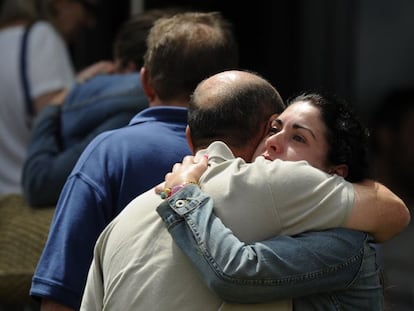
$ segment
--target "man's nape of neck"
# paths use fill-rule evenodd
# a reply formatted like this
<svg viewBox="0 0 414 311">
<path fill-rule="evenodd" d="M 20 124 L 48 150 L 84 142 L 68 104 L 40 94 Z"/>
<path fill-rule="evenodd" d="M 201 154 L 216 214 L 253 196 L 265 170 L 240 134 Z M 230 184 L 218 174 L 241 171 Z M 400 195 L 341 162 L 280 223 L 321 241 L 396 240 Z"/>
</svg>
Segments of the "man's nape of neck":
<svg viewBox="0 0 414 311">
<path fill-rule="evenodd" d="M 188 103 L 189 99 L 185 98 L 174 99 L 168 100 L 163 100 L 161 99 L 157 96 L 155 96 L 149 103 L 149 107 L 166 106 L 175 107 L 179 107 L 188 108 Z"/>
<path fill-rule="evenodd" d="M 255 147 L 251 146 L 252 145 L 248 143 L 247 142 L 245 147 L 238 148 L 230 147 L 235 157 L 237 157 L 242 158 L 245 162 L 249 163 L 252 162 L 252 157 L 254 153 L 255 149 Z"/>
<path fill-rule="evenodd" d="M 249 163 L 253 161 L 255 159 L 252 159 L 254 153 L 256 148 L 256 146 L 253 147 L 251 143 L 249 145 L 248 141 L 245 146 L 241 147 L 236 147 L 232 146 L 229 144 L 224 140 L 215 140 L 217 141 L 221 141 L 227 145 L 230 149 L 235 157 L 238 158 L 242 158 L 245 162 Z M 209 142 L 211 143 L 201 145 L 194 149 L 194 154 L 198 153 L 199 151 L 207 149 L 210 144 L 214 142 L 214 141 Z"/>
</svg>

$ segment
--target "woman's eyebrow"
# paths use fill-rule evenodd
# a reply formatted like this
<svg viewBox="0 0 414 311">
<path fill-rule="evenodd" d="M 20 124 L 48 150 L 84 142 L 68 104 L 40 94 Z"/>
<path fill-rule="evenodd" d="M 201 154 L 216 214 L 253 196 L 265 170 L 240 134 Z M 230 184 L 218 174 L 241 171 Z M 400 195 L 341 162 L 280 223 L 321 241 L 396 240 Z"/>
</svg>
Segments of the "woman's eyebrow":
<svg viewBox="0 0 414 311">
<path fill-rule="evenodd" d="M 311 129 L 302 125 L 295 123 L 293 126 L 294 129 L 303 129 L 307 131 L 312 135 L 315 140 L 316 140 L 316 137 Z"/>
<path fill-rule="evenodd" d="M 294 129 L 302 129 L 308 131 L 312 136 L 316 141 L 316 137 L 315 135 L 311 129 L 302 125 L 295 123 L 293 126 Z M 276 123 L 280 126 L 283 126 L 283 121 L 280 119 L 276 119 L 272 122 L 275 123 Z"/>
<path fill-rule="evenodd" d="M 277 123 L 279 125 L 283 125 L 283 124 L 282 120 L 278 119 L 276 119 L 272 122 L 275 123 Z"/>
</svg>

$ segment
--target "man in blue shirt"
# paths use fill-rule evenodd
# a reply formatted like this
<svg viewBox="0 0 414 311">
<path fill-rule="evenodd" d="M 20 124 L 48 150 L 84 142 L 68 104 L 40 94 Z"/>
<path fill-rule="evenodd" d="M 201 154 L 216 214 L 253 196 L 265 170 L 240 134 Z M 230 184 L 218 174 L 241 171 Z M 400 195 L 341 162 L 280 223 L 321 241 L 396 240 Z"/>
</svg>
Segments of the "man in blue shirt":
<svg viewBox="0 0 414 311">
<path fill-rule="evenodd" d="M 144 65 L 141 71 L 142 86 L 149 102 L 149 108 L 136 115 L 127 127 L 103 133 L 91 142 L 82 154 L 67 181 L 60 196 L 46 245 L 33 278 L 30 295 L 42 298 L 42 310 L 71 310 L 79 308 L 96 239 L 107 224 L 135 197 L 161 181 L 174 163 L 181 160 L 183 156 L 190 153 L 185 137 L 185 129 L 187 121 L 187 106 L 190 95 L 198 83 L 204 78 L 221 71 L 236 67 L 238 59 L 237 47 L 230 25 L 217 13 L 183 13 L 170 18 L 164 18 L 157 21 L 151 30 L 147 40 L 148 48 L 144 58 Z"/>
</svg>

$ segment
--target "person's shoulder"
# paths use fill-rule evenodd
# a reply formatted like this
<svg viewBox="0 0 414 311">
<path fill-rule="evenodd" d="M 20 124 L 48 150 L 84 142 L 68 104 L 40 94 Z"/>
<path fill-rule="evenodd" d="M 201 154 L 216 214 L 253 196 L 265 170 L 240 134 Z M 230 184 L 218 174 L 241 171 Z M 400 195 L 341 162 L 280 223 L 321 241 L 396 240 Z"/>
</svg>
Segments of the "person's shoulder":
<svg viewBox="0 0 414 311">
<path fill-rule="evenodd" d="M 96 147 L 94 148 L 101 146 L 106 146 L 110 147 L 111 146 L 115 146 L 117 145 L 113 143 L 116 141 L 120 142 L 119 137 L 124 135 L 125 130 L 124 129 L 126 128 L 119 128 L 107 131 L 106 131 L 99 134 L 90 142 L 91 148 Z"/>
<path fill-rule="evenodd" d="M 106 240 L 105 247 L 109 244 L 116 245 L 126 236 L 132 237 L 141 232 L 142 232 L 143 228 L 147 228 L 154 225 L 164 227 L 160 217 L 156 211 L 156 207 L 164 201 L 160 196 L 155 193 L 155 189 L 152 188 L 132 199 L 126 206 L 110 223 L 105 229 L 102 234 L 103 238 Z"/>
<path fill-rule="evenodd" d="M 106 131 L 96 136 L 88 145 L 85 149 L 83 153 L 86 154 L 94 154 L 102 153 L 119 154 L 128 150 L 148 149 L 143 141 L 141 141 L 141 138 L 147 141 L 152 139 L 153 135 L 150 135 L 151 139 L 147 138 L 148 134 L 145 130 L 141 130 L 141 127 L 127 126 L 123 127 Z"/>
<path fill-rule="evenodd" d="M 50 62 L 50 67 L 53 63 L 53 61 L 58 60 L 62 61 L 61 58 L 68 59 L 69 55 L 64 41 L 62 37 L 54 27 L 54 26 L 47 22 L 43 21 L 39 21 L 32 25 L 28 36 L 29 48 L 30 55 L 36 55 Z"/>
<path fill-rule="evenodd" d="M 103 174 L 104 169 L 109 162 L 116 163 L 115 167 L 122 162 L 121 158 L 125 152 L 120 150 L 123 149 L 123 145 L 129 144 L 127 142 L 124 144 L 117 134 L 118 129 L 104 132 L 96 136 L 86 147 L 82 152 L 71 173 L 71 175 L 77 175 L 80 173 L 89 175 L 90 174 Z M 98 173 L 99 167 L 102 171 Z"/>
<path fill-rule="evenodd" d="M 110 153 L 119 154 L 116 151 L 122 140 L 119 139 L 120 135 L 119 132 L 123 129 L 114 129 L 116 130 L 111 130 L 101 133 L 94 138 L 86 147 L 83 151 L 79 160 L 79 162 L 86 161 L 91 158 L 95 158 L 102 155 Z"/>
<path fill-rule="evenodd" d="M 261 167 L 261 166 L 275 169 L 279 169 L 306 168 L 311 168 L 313 171 L 315 168 L 311 167 L 307 161 L 286 161 L 278 159 L 273 160 L 269 160 L 263 157 L 264 156 L 259 156 L 251 163 L 254 166 Z"/>
<path fill-rule="evenodd" d="M 151 138 L 159 134 L 153 131 L 168 131 L 170 136 L 171 134 L 175 135 L 181 136 L 185 132 L 185 128 L 187 125 L 187 109 L 182 107 L 170 106 L 156 106 L 154 107 L 149 107 L 140 111 L 135 116 L 130 122 L 130 126 L 135 128 L 136 127 L 138 131 L 145 133 Z M 179 132 L 177 133 L 171 133 L 171 128 L 175 132 Z M 163 139 L 163 137 L 159 137 L 159 139 Z"/>
<path fill-rule="evenodd" d="M 140 119 L 141 112 L 138 112 L 132 120 L 129 125 L 119 128 L 103 132 L 94 138 L 85 149 L 83 153 L 96 154 L 106 152 L 115 154 L 119 154 L 122 152 L 130 152 L 134 154 L 151 152 L 156 148 L 160 149 L 160 150 L 175 146 L 175 149 L 179 149 L 182 144 L 178 144 L 183 140 L 183 144 L 188 148 L 185 139 L 185 132 L 171 131 L 166 131 L 163 127 L 163 122 L 150 122 Z"/>
<path fill-rule="evenodd" d="M 46 21 L 42 20 L 36 22 L 31 25 L 31 31 L 39 36 L 40 35 L 44 35 L 46 36 L 51 35 L 56 36 L 59 34 L 58 33 L 54 26 L 50 23 Z"/>
<path fill-rule="evenodd" d="M 130 73 L 126 74 L 100 74 L 86 81 L 76 84 L 72 89 L 65 103 L 75 101 L 77 102 L 87 100 L 92 101 L 102 99 L 100 98 L 110 96 L 112 97 L 121 95 L 125 93 L 142 95 L 144 94 L 140 82 L 139 73 Z"/>
<path fill-rule="evenodd" d="M 310 165 L 307 161 L 286 161 L 278 159 L 274 160 L 275 161 L 268 160 L 261 156 L 258 156 L 255 160 L 249 167 L 250 170 L 257 172 L 273 180 L 280 180 L 282 177 L 285 181 L 288 179 L 292 181 L 299 180 L 303 181 L 308 179 L 317 180 L 323 180 L 327 179 L 330 175 L 323 171 Z"/>
<path fill-rule="evenodd" d="M 164 202 L 160 195 L 156 194 L 155 188 L 151 188 L 145 192 L 135 197 L 122 211 L 119 218 L 128 217 L 136 213 L 140 214 L 155 211 L 155 207 Z"/>
<path fill-rule="evenodd" d="M 221 159 L 220 163 L 224 160 L 234 160 L 235 158 L 231 150 L 224 142 L 220 141 L 213 141 L 208 147 L 205 153 L 207 153 L 208 154 L 210 159 L 212 160 L 218 157 L 219 158 Z"/>
<path fill-rule="evenodd" d="M 132 73 L 120 73 L 98 74 L 94 76 L 94 77 L 82 83 L 79 83 L 79 85 L 83 85 L 87 86 L 96 83 L 101 83 L 108 84 L 108 86 L 111 86 L 114 82 L 118 83 L 119 82 L 131 84 L 136 85 L 136 84 L 140 84 L 140 75 L 137 71 Z"/>
</svg>

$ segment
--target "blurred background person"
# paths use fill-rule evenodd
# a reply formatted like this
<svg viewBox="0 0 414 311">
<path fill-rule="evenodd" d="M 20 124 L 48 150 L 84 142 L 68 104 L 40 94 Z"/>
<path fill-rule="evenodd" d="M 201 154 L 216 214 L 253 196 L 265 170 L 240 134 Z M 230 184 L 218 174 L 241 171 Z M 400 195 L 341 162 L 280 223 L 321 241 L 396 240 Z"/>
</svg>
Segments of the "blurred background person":
<svg viewBox="0 0 414 311">
<path fill-rule="evenodd" d="M 371 124 L 372 132 L 372 145 L 373 173 L 377 179 L 385 184 L 400 196 L 411 209 L 413 207 L 414 191 L 414 146 L 412 137 L 414 133 L 414 87 L 410 88 L 400 88 L 389 93 L 381 104 L 373 111 Z"/>
<path fill-rule="evenodd" d="M 97 9 L 98 9 L 96 0 L 43 0 L 46 7 L 44 10 L 49 14 L 52 21 L 64 39 L 68 44 L 72 43 L 78 36 L 82 30 L 93 27 L 96 21 L 95 16 Z"/>
<path fill-rule="evenodd" d="M 65 182 L 81 153 L 90 141 L 100 133 L 127 125 L 132 118 L 141 110 L 148 107 L 148 101 L 141 86 L 139 71 L 143 64 L 143 59 L 146 49 L 146 38 L 155 20 L 168 14 L 173 14 L 175 10 L 166 10 L 150 10 L 133 16 L 122 26 L 115 39 L 114 46 L 114 62 L 106 62 L 108 73 L 98 74 L 88 80 L 76 84 L 67 95 L 53 99 L 56 105 L 51 105 L 42 112 L 34 126 L 28 149 L 28 156 L 23 169 L 22 181 L 25 198 L 31 206 L 55 206 Z"/>
<path fill-rule="evenodd" d="M 49 104 L 63 91 L 71 88 L 75 80 L 75 73 L 68 45 L 84 29 L 93 25 L 96 5 L 94 0 L 2 0 L 0 4 L 0 52 L 2 56 L 0 62 L 0 90 L 3 96 L 0 106 L 0 129 L 1 133 L 0 158 L 0 195 L 12 193 L 21 193 L 21 173 L 23 164 L 27 154 L 27 146 L 29 139 L 33 120 L 43 108 Z M 89 78 L 100 72 L 107 70 L 106 65 L 99 63 L 88 68 L 79 73 L 77 77 L 81 79 Z"/>
<path fill-rule="evenodd" d="M 388 187 L 404 200 L 412 213 L 413 209 L 414 189 L 414 146 L 413 142 L 414 126 L 414 87 L 401 87 L 389 93 L 377 108 L 372 115 L 372 161 L 374 177 Z M 384 293 L 386 305 L 389 310 L 407 311 L 414 310 L 414 229 L 413 217 L 407 228 L 399 235 L 379 247 L 379 261 L 382 267 L 384 275 Z"/>
<path fill-rule="evenodd" d="M 1 135 L 0 156 L 0 195 L 11 193 L 21 193 L 20 179 L 22 167 L 26 156 L 26 149 L 29 139 L 32 120 L 43 107 L 49 103 L 51 98 L 64 88 L 70 87 L 74 80 L 74 72 L 71 61 L 65 42 L 53 26 L 45 20 L 47 15 L 39 1 L 13 0 L 4 0 L 1 2 L 0 19 L 0 91 L 2 95 L 0 106 L 0 131 Z"/>
</svg>

